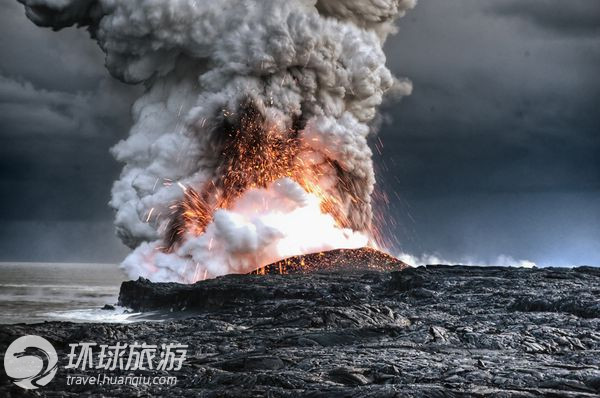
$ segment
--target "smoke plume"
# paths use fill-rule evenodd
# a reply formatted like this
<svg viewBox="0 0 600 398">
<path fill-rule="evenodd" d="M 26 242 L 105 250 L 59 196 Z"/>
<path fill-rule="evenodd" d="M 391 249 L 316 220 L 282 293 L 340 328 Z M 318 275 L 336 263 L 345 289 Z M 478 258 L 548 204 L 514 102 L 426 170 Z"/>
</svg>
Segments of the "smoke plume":
<svg viewBox="0 0 600 398">
<path fill-rule="evenodd" d="M 34 23 L 54 29 L 85 25 L 106 55 L 106 66 L 112 75 L 126 83 L 146 85 L 146 93 L 133 104 L 134 123 L 128 136 L 112 149 L 115 158 L 125 164 L 120 177 L 114 184 L 110 204 L 115 210 L 116 234 L 134 251 L 122 264 L 131 277 L 141 275 L 154 280 L 192 281 L 233 272 L 244 272 L 288 256 L 341 247 L 360 247 L 369 243 L 371 232 L 371 197 L 375 182 L 370 149 L 367 144 L 370 126 L 385 93 L 393 89 L 398 95 L 410 95 L 411 82 L 394 78 L 386 67 L 382 46 L 388 34 L 394 31 L 394 20 L 415 5 L 416 0 L 23 0 L 27 15 Z"/>
</svg>

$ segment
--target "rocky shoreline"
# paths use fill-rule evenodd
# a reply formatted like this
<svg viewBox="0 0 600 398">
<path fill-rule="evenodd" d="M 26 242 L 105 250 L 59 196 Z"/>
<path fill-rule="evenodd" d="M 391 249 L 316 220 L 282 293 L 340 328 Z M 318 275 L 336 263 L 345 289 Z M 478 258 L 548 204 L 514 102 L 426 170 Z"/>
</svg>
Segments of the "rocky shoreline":
<svg viewBox="0 0 600 398">
<path fill-rule="evenodd" d="M 60 369 L 51 384 L 37 390 L 26 391 L 12 385 L 3 374 L 0 386 L 0 396 L 107 396 L 296 397 L 377 397 L 516 396 L 594 397 L 600 395 L 600 269 L 585 267 L 570 269 L 529 269 L 492 267 L 428 266 L 397 271 L 353 270 L 276 275 L 231 275 L 190 285 L 157 284 L 144 280 L 126 282 L 121 286 L 120 302 L 137 311 L 149 311 L 162 316 L 162 321 L 125 324 L 82 324 L 55 322 L 30 325 L 0 325 L 0 345 L 3 354 L 9 342 L 28 333 L 43 336 L 54 345 L 62 362 L 69 350 L 68 344 L 83 341 L 106 343 L 143 341 L 153 345 L 175 341 L 189 346 L 188 356 L 180 371 L 167 373 L 179 377 L 176 386 L 66 386 L 66 375 L 85 375 L 86 371 Z M 153 376 L 157 371 L 143 371 Z"/>
</svg>

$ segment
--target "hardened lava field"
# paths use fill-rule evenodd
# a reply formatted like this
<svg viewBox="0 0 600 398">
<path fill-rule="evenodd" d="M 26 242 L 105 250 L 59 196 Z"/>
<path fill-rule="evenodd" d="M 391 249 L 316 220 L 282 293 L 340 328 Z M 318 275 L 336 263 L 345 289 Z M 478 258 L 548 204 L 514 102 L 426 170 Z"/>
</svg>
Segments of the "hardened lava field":
<svg viewBox="0 0 600 398">
<path fill-rule="evenodd" d="M 254 275 L 229 275 L 192 284 L 154 283 L 142 279 L 123 283 L 120 295 L 121 303 L 147 315 L 163 313 L 160 323 L 149 321 L 130 324 L 84 324 L 53 322 L 34 325 L 0 325 L 0 349 L 19 336 L 30 334 L 45 336 L 55 347 L 63 359 L 69 352 L 68 343 L 83 341 L 112 344 L 118 341 L 155 343 L 175 341 L 190 346 L 184 366 L 175 374 L 179 379 L 175 386 L 105 386 L 101 393 L 95 386 L 65 386 L 67 371 L 61 366 L 56 377 L 41 393 L 50 396 L 75 397 L 85 395 L 120 397 L 140 396 L 221 397 L 455 397 L 597 397 L 600 392 L 600 310 L 598 303 L 600 270 L 587 267 L 568 269 L 533 269 L 489 267 L 429 266 L 389 272 L 366 270 Z M 0 396 L 22 396 L 22 390 L 0 379 Z"/>
</svg>

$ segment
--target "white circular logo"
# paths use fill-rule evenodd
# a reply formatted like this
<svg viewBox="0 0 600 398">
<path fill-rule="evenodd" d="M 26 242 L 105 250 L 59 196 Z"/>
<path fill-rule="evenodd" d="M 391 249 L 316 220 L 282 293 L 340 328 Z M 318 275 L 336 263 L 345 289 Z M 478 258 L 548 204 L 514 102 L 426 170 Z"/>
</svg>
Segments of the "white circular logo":
<svg viewBox="0 0 600 398">
<path fill-rule="evenodd" d="M 58 366 L 58 356 L 53 346 L 45 339 L 41 337 L 33 335 L 28 335 L 16 339 L 8 348 L 5 354 L 4 361 L 4 366 L 7 376 L 11 378 L 14 383 L 19 386 L 26 389 L 35 389 L 44 386 L 50 382 L 56 374 Z"/>
</svg>

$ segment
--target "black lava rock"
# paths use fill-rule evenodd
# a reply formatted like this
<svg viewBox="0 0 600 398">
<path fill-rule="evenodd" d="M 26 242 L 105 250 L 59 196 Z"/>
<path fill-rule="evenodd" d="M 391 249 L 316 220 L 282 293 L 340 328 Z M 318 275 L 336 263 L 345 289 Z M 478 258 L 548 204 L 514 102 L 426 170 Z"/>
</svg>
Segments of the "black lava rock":
<svg viewBox="0 0 600 398">
<path fill-rule="evenodd" d="M 4 349 L 15 338 L 28 334 L 42 335 L 55 346 L 62 362 L 55 380 L 34 394 L 74 397 L 82 395 L 121 397 L 137 396 L 270 397 L 312 396 L 317 397 L 530 397 L 538 396 L 593 397 L 600 395 L 600 270 L 589 268 L 563 269 L 527 269 L 490 267 L 430 266 L 396 272 L 375 272 L 371 269 L 279 275 L 231 275 L 190 285 L 151 283 L 143 279 L 123 283 L 119 302 L 136 310 L 162 314 L 162 322 L 147 321 L 128 324 L 79 324 L 54 322 L 32 325 L 0 325 L 0 348 Z M 65 359 L 71 342 L 94 341 L 100 344 L 144 342 L 151 344 L 178 342 L 189 345 L 188 357 L 180 371 L 167 373 L 179 377 L 176 386 L 66 386 Z M 17 396 L 25 391 L 7 382 L 0 382 L 0 396 Z"/>
</svg>

